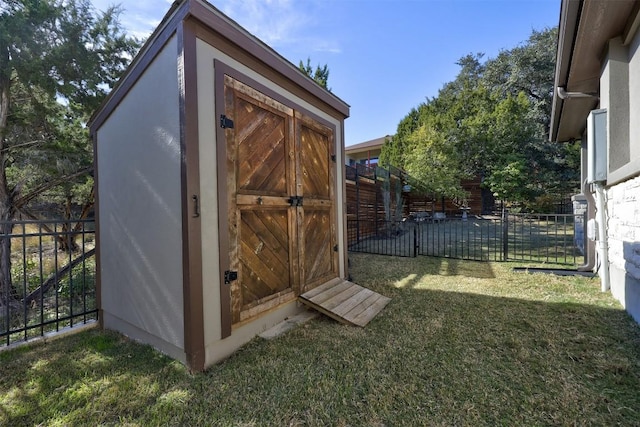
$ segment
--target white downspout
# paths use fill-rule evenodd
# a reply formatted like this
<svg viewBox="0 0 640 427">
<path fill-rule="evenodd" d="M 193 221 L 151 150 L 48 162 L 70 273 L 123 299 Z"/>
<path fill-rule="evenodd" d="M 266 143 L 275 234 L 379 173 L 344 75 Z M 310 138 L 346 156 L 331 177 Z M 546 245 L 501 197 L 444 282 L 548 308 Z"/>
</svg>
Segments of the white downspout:
<svg viewBox="0 0 640 427">
<path fill-rule="evenodd" d="M 603 182 L 594 182 L 596 199 L 596 206 L 597 210 L 596 214 L 598 231 L 598 244 L 600 264 L 601 291 L 606 293 L 610 288 L 609 266 L 608 251 L 608 240 L 606 226 L 607 217 L 606 212 L 606 203 Z"/>
</svg>

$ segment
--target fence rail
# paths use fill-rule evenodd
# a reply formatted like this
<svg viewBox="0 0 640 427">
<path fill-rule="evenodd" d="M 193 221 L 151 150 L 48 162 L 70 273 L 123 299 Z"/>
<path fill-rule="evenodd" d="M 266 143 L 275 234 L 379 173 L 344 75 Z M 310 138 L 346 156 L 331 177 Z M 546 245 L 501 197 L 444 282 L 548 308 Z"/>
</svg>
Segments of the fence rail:
<svg viewBox="0 0 640 427">
<path fill-rule="evenodd" d="M 1 229 L 12 231 L 0 234 L 0 345 L 7 346 L 67 328 L 97 320 L 97 309 L 95 279 L 95 229 L 93 220 L 78 220 L 66 221 L 45 220 L 41 221 L 24 221 L 0 222 Z"/>
<path fill-rule="evenodd" d="M 583 242 L 577 242 L 576 235 L 583 237 L 583 233 L 576 233 L 576 227 L 582 227 L 585 222 L 584 215 L 563 214 L 543 215 L 517 214 L 506 214 L 502 216 L 470 216 L 465 219 L 458 218 L 448 219 L 444 217 L 432 218 L 424 218 L 420 221 L 409 221 L 395 222 L 391 221 L 349 220 L 347 224 L 349 251 L 398 256 L 416 256 L 421 255 L 483 261 L 515 261 L 572 265 L 576 266 L 584 263 Z"/>
</svg>

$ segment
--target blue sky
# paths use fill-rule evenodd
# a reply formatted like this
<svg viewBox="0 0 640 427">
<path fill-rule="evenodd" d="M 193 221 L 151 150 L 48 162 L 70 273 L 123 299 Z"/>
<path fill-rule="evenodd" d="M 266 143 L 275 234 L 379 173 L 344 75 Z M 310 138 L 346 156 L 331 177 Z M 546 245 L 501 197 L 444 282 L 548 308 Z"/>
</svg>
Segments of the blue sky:
<svg viewBox="0 0 640 427">
<path fill-rule="evenodd" d="M 398 123 L 411 109 L 427 99 L 436 96 L 441 87 L 456 76 L 458 71 L 457 60 L 468 53 L 484 52 L 486 58 L 494 57 L 503 49 L 510 49 L 525 41 L 534 29 L 538 30 L 558 25 L 561 0 L 212 0 L 211 3 L 296 65 L 310 56 L 313 66 L 328 64 L 330 72 L 329 85 L 333 92 L 351 106 L 351 116 L 345 122 L 346 146 L 394 133 Z M 147 36 L 159 22 L 170 6 L 171 0 L 92 0 L 96 9 L 103 10 L 110 4 L 121 4 L 124 9 L 121 20 L 128 32 L 140 36 Z"/>
</svg>

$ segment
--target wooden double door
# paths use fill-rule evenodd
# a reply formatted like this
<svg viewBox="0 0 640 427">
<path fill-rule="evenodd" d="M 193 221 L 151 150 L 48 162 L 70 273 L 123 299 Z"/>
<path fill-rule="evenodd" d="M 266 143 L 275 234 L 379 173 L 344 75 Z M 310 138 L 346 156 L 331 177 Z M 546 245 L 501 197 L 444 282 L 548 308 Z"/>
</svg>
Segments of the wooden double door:
<svg viewBox="0 0 640 427">
<path fill-rule="evenodd" d="M 306 115 L 226 75 L 224 90 L 225 113 L 221 123 L 225 128 L 227 163 L 227 187 L 229 230 L 229 270 L 227 280 L 231 293 L 231 324 L 238 325 L 309 290 L 338 276 L 335 198 L 335 158 L 333 129 Z"/>
</svg>

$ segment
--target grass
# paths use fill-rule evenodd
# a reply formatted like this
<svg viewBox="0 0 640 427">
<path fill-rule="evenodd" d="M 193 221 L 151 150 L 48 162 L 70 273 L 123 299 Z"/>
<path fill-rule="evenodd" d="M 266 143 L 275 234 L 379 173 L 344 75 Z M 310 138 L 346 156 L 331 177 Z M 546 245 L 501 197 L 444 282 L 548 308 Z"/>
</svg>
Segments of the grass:
<svg viewBox="0 0 640 427">
<path fill-rule="evenodd" d="M 429 258 L 396 258 L 353 254 L 351 273 L 355 281 L 393 298 L 384 311 L 365 328 L 348 327 L 320 317 L 270 342 L 256 338 L 232 357 L 204 373 L 189 373 L 182 365 L 118 334 L 94 330 L 42 344 L 0 353 L 0 425 L 80 425 L 117 424 L 140 425 L 411 425 L 638 425 L 640 411 L 640 328 L 608 294 L 600 293 L 597 280 L 511 272 L 512 265 Z"/>
</svg>

